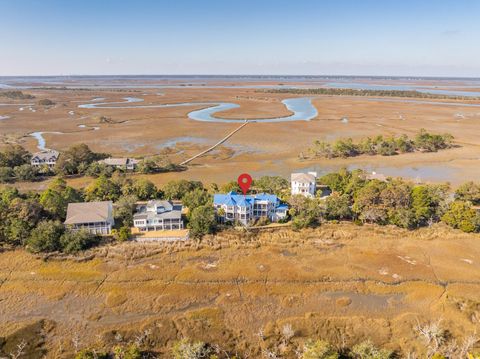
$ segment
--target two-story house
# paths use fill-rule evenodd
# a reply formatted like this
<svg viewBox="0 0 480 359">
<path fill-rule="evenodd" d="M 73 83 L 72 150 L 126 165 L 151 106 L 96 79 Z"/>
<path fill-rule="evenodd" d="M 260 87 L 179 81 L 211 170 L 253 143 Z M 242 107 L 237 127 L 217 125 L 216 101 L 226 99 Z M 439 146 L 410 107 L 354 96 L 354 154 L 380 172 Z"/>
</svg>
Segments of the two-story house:
<svg viewBox="0 0 480 359">
<path fill-rule="evenodd" d="M 113 205 L 111 201 L 103 201 L 99 202 L 91 202 L 69 203 L 67 209 L 67 214 L 65 222 L 64 221 L 65 226 L 71 230 L 86 230 L 93 234 L 106 235 L 110 234 L 113 226 L 114 226 L 113 209 Z"/>
<path fill-rule="evenodd" d="M 151 200 L 145 204 L 141 204 L 138 206 L 133 218 L 134 222 L 134 227 L 138 228 L 140 231 L 167 230 L 184 229 L 184 224 L 182 218 L 182 204 L 175 204 L 169 201 L 163 200 Z"/>
<path fill-rule="evenodd" d="M 316 190 L 316 184 L 317 172 L 309 172 L 305 173 L 291 173 L 291 195 L 302 195 L 308 197 L 314 197 Z"/>
<path fill-rule="evenodd" d="M 44 150 L 46 151 L 42 151 L 34 153 L 30 161 L 31 165 L 35 167 L 39 167 L 48 166 L 48 168 L 53 169 L 56 164 L 57 161 L 59 156 L 59 152 L 55 150 Z"/>
<path fill-rule="evenodd" d="M 276 195 L 268 194 L 244 195 L 234 192 L 230 192 L 226 194 L 215 194 L 213 203 L 218 220 L 222 223 L 231 222 L 237 222 L 246 225 L 255 220 L 262 218 L 268 218 L 271 222 L 276 222 L 287 217 L 288 206 L 282 203 Z"/>
</svg>

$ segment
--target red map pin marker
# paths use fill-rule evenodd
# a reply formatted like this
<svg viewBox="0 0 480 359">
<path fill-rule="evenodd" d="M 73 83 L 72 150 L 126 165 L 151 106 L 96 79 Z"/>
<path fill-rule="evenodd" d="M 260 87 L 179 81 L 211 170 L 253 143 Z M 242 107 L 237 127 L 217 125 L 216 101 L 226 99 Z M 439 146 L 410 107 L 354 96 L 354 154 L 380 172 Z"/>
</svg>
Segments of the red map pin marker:
<svg viewBox="0 0 480 359">
<path fill-rule="evenodd" d="M 248 191 L 252 182 L 252 178 L 249 174 L 245 173 L 243 174 L 241 174 L 238 178 L 238 183 L 244 195 L 246 195 L 246 194 Z"/>
</svg>

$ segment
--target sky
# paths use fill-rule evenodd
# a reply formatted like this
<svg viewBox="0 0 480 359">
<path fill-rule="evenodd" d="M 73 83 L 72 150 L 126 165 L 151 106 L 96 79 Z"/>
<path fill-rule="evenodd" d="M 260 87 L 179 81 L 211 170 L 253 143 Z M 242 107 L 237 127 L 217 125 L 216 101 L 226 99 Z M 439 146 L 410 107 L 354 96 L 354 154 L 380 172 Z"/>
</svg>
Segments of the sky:
<svg viewBox="0 0 480 359">
<path fill-rule="evenodd" d="M 367 75 L 392 76 L 451 76 L 480 77 L 480 0 L 225 0 L 137 0 L 133 1 L 111 0 L 0 0 L 0 76 L 23 75 L 200 74 Z"/>
</svg>

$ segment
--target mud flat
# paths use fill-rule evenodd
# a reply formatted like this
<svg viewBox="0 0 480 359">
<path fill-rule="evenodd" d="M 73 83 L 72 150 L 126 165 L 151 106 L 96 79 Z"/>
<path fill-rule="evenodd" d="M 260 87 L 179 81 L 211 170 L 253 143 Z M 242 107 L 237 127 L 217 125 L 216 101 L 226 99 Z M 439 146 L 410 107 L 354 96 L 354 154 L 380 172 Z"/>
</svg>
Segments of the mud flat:
<svg viewBox="0 0 480 359">
<path fill-rule="evenodd" d="M 38 141 L 27 134 L 42 132 L 48 148 L 64 150 L 74 143 L 84 142 L 97 151 L 110 153 L 115 156 L 140 156 L 168 153 L 170 160 L 179 163 L 207 148 L 238 126 L 237 122 L 254 119 L 247 127 L 226 142 L 221 150 L 233 150 L 232 156 L 218 156 L 213 153 L 193 161 L 188 171 L 180 173 L 154 175 L 150 177 L 159 185 L 178 177 L 221 183 L 228 181 L 236 174 L 247 171 L 256 176 L 265 174 L 288 176 L 291 171 L 308 168 L 316 168 L 321 172 L 346 166 L 404 176 L 425 181 L 450 181 L 453 185 L 480 178 L 480 141 L 477 135 L 480 130 L 480 102 L 472 100 L 459 101 L 445 100 L 433 100 L 425 101 L 412 99 L 327 96 L 318 96 L 307 99 L 290 94 L 259 93 L 252 85 L 274 85 L 280 83 L 271 81 L 237 82 L 238 86 L 232 86 L 232 81 L 220 80 L 213 84 L 223 87 L 193 86 L 179 86 L 163 89 L 160 97 L 156 88 L 138 89 L 116 85 L 115 89 L 103 89 L 95 88 L 79 90 L 25 89 L 38 99 L 48 98 L 58 104 L 50 109 L 35 105 L 36 112 L 29 111 L 27 106 L 1 100 L 0 116 L 11 116 L 8 120 L 0 120 L 1 146 L 14 139 L 32 151 L 37 150 Z M 317 140 L 333 140 L 346 137 L 357 139 L 367 136 L 384 135 L 415 134 L 422 127 L 433 133 L 451 133 L 461 147 L 432 154 L 412 154 L 389 157 L 360 157 L 348 159 L 301 161 L 298 156 Z M 417 81 L 417 86 L 437 86 L 463 88 L 460 82 Z M 302 105 L 294 109 L 286 105 L 289 100 Z M 112 119 L 112 123 L 101 123 L 102 116 Z M 311 85 L 311 82 L 290 82 L 295 85 Z M 86 178 L 73 182 L 85 185 Z M 51 134 L 47 132 L 61 132 L 64 134 Z M 388 80 L 382 80 L 381 84 L 388 84 Z"/>
</svg>

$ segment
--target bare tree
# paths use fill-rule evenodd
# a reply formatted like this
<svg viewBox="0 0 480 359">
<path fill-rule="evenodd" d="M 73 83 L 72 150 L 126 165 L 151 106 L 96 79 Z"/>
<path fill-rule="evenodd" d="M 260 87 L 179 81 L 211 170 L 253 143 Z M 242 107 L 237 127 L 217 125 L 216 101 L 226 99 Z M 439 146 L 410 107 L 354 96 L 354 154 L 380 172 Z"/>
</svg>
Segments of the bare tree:
<svg viewBox="0 0 480 359">
<path fill-rule="evenodd" d="M 286 344 L 287 343 L 294 337 L 295 333 L 295 332 L 291 324 L 285 324 L 282 329 L 282 335 L 284 339 L 284 343 Z"/>
<path fill-rule="evenodd" d="M 442 320 L 440 319 L 437 321 L 432 323 L 428 323 L 424 325 L 419 324 L 418 320 L 415 329 L 423 338 L 426 343 L 428 351 L 428 357 L 432 356 L 434 353 L 438 352 L 441 347 L 445 344 L 446 336 L 446 331 L 442 328 L 440 324 Z"/>
<path fill-rule="evenodd" d="M 11 359 L 17 359 L 21 357 L 24 353 L 25 348 L 27 344 L 27 342 L 26 341 L 22 339 L 22 340 L 16 347 L 16 352 L 14 353 L 10 353 L 10 355 Z"/>
</svg>

